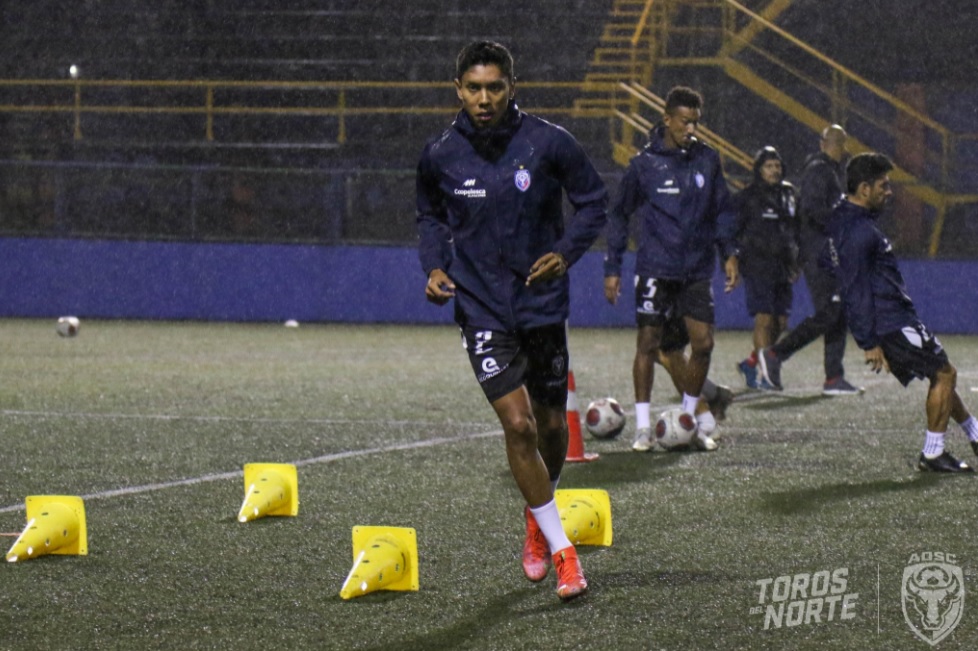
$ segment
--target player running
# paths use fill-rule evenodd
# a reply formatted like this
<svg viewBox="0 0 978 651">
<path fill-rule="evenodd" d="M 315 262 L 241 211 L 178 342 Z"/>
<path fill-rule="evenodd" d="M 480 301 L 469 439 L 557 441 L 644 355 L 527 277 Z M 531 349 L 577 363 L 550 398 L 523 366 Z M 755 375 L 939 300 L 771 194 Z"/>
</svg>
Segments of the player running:
<svg viewBox="0 0 978 651">
<path fill-rule="evenodd" d="M 503 426 L 508 464 L 527 505 L 523 565 L 526 576 L 533 582 L 545 579 L 552 561 L 557 573 L 557 595 L 565 601 L 583 595 L 588 589 L 575 549 L 564 532 L 554 498 L 568 446 L 566 403 L 568 391 L 568 357 L 565 324 L 569 311 L 569 282 L 567 271 L 591 246 L 606 222 L 607 193 L 601 179 L 580 145 L 566 130 L 518 110 L 512 56 L 504 46 L 490 42 L 474 42 L 463 49 L 457 58 L 455 86 L 462 107 L 451 127 L 425 146 L 417 171 L 417 221 L 420 240 L 420 261 L 428 279 L 425 291 L 429 301 L 442 305 L 454 298 L 455 315 L 474 373 Z M 562 211 L 563 191 L 576 211 L 565 229 Z"/>
</svg>

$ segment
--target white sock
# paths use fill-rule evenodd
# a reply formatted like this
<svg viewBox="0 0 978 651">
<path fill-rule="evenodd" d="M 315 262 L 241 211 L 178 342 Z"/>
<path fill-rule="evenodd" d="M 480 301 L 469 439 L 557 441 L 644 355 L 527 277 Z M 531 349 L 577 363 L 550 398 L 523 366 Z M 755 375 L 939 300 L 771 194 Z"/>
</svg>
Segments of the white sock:
<svg viewBox="0 0 978 651">
<path fill-rule="evenodd" d="M 547 503 L 538 507 L 530 509 L 548 543 L 552 555 L 572 545 L 563 529 L 558 510 L 555 501 L 552 500 Z"/>
<path fill-rule="evenodd" d="M 700 433 L 707 436 L 711 436 L 716 429 L 717 425 L 715 418 L 710 411 L 706 411 L 696 416 L 699 434 Z"/>
<path fill-rule="evenodd" d="M 944 432 L 932 432 L 928 430 L 926 432 L 926 436 L 923 451 L 924 456 L 929 459 L 934 459 L 940 456 L 944 451 Z"/>
<path fill-rule="evenodd" d="M 708 401 L 713 400 L 717 395 L 717 387 L 708 377 L 704 382 L 703 387 L 701 391 L 701 396 Z"/>
<path fill-rule="evenodd" d="M 682 402 L 682 410 L 690 414 L 695 414 L 697 405 L 699 401 L 699 396 L 691 396 L 685 393 L 684 392 Z"/>
<path fill-rule="evenodd" d="M 970 441 L 978 441 L 978 421 L 974 416 L 970 416 L 960 424 L 961 428 L 963 429 Z"/>
<path fill-rule="evenodd" d="M 650 419 L 650 402 L 644 402 L 640 403 L 636 402 L 635 404 L 636 430 L 651 428 Z"/>
</svg>

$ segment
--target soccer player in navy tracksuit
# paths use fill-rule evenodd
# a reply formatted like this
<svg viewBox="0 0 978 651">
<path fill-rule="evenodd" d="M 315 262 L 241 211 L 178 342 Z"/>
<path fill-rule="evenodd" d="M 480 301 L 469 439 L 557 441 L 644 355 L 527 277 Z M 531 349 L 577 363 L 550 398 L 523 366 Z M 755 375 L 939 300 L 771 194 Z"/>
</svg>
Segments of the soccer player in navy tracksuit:
<svg viewBox="0 0 978 651">
<path fill-rule="evenodd" d="M 462 107 L 451 127 L 426 145 L 417 170 L 417 217 L 420 261 L 428 279 L 425 292 L 429 301 L 441 305 L 454 298 L 455 316 L 476 377 L 502 424 L 510 469 L 527 504 L 523 568 L 530 581 L 544 580 L 552 560 L 557 573 L 558 595 L 566 601 L 585 593 L 588 587 L 575 550 L 564 532 L 553 497 L 568 447 L 566 404 L 568 385 L 568 357 L 565 323 L 569 313 L 569 280 L 566 273 L 597 238 L 606 221 L 607 192 L 597 172 L 576 140 L 566 130 L 520 111 L 516 105 L 513 60 L 505 46 L 481 40 L 465 47 L 457 57 L 455 86 Z M 562 211 L 563 191 L 576 211 L 565 229 Z"/>
<path fill-rule="evenodd" d="M 744 283 L 748 312 L 754 318 L 753 345 L 751 356 L 739 363 L 738 368 L 745 376 L 749 388 L 776 389 L 763 378 L 758 383 L 755 368 L 758 353 L 776 342 L 781 334 L 786 331 L 793 298 L 793 284 L 800 274 L 799 263 L 799 222 L 796 215 L 796 195 L 793 185 L 784 180 L 784 166 L 781 156 L 773 146 L 766 146 L 756 153 L 753 166 L 754 177 L 752 182 L 733 198 L 737 213 L 737 239 L 740 249 L 740 270 Z"/>
<path fill-rule="evenodd" d="M 926 402 L 927 428 L 923 449 L 918 461 L 918 468 L 923 471 L 946 472 L 973 472 L 972 468 L 945 450 L 945 433 L 951 417 L 960 425 L 970 440 L 972 449 L 978 454 L 978 423 L 965 407 L 956 389 L 956 371 L 938 339 L 921 322 L 908 294 L 891 245 L 877 225 L 877 218 L 892 194 L 889 173 L 894 167 L 885 154 L 867 153 L 854 156 L 847 165 L 846 198 L 834 211 L 827 226 L 828 243 L 822 262 L 835 271 L 850 331 L 860 348 L 865 351 L 865 362 L 877 373 L 884 369 L 892 373 L 905 387 L 914 377 L 930 381 Z"/>
<path fill-rule="evenodd" d="M 650 142 L 630 162 L 609 217 L 604 287 L 606 299 L 614 304 L 620 294 L 622 258 L 627 245 L 629 216 L 637 212 L 641 226 L 635 273 L 635 301 L 638 332 L 633 374 L 636 405 L 636 433 L 632 448 L 643 453 L 654 448 L 649 414 L 654 368 L 667 324 L 681 317 L 689 337 L 691 351 L 680 381 L 683 388 L 683 410 L 694 415 L 709 369 L 714 340 L 714 305 L 711 281 L 714 273 L 718 248 L 723 258 L 728 293 L 739 283 L 737 248 L 733 235 L 735 216 L 729 208 L 729 194 L 718 153 L 694 137 L 701 116 L 703 100 L 699 93 L 681 85 L 668 92 L 662 123 L 650 132 Z M 709 410 L 696 415 L 698 427 L 695 441 L 701 449 L 714 450 L 718 445 L 709 435 L 717 425 Z"/>
</svg>

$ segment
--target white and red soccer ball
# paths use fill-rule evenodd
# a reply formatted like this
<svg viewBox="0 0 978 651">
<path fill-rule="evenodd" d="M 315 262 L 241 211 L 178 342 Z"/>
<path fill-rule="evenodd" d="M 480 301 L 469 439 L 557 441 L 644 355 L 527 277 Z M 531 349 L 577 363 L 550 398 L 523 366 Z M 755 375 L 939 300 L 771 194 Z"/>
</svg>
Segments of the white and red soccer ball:
<svg viewBox="0 0 978 651">
<path fill-rule="evenodd" d="M 58 319 L 56 327 L 57 334 L 63 337 L 73 337 L 78 334 L 80 327 L 80 322 L 78 318 L 73 316 L 65 316 Z"/>
<path fill-rule="evenodd" d="M 585 427 L 593 437 L 600 439 L 611 439 L 617 437 L 625 427 L 626 419 L 623 409 L 614 398 L 608 397 L 593 401 L 588 405 L 585 417 Z"/>
<path fill-rule="evenodd" d="M 679 408 L 672 408 L 661 413 L 659 418 L 655 425 L 655 439 L 659 446 L 666 450 L 684 449 L 690 446 L 697 431 L 697 423 L 695 417 Z"/>
</svg>

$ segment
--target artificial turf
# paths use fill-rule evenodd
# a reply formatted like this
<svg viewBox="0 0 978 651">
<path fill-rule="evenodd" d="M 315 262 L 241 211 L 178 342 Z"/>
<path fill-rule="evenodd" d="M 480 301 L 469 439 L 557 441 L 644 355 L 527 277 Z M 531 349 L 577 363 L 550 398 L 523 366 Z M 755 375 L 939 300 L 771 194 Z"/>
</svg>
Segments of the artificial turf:
<svg viewBox="0 0 978 651">
<path fill-rule="evenodd" d="M 785 365 L 783 394 L 741 393 L 722 424 L 721 449 L 714 453 L 632 453 L 632 422 L 617 441 L 583 440 L 597 462 L 567 465 L 559 487 L 608 490 L 615 538 L 611 547 L 580 547 L 591 593 L 566 605 L 556 598 L 553 579 L 531 585 L 521 573 L 522 503 L 508 470 L 498 423 L 478 388 L 454 328 L 397 326 L 180 323 L 83 320 L 79 337 L 60 339 L 48 320 L 2 320 L 0 332 L 0 533 L 17 533 L 25 526 L 24 497 L 49 493 L 85 496 L 89 555 L 44 557 L 0 567 L 0 649 L 355 649 L 438 650 L 535 649 L 921 649 L 929 646 L 914 635 L 902 611 L 903 571 L 917 553 L 952 553 L 967 594 L 976 587 L 975 499 L 978 476 L 927 476 L 912 469 L 923 438 L 925 384 L 903 389 L 893 378 L 865 373 L 861 353 L 851 344 L 846 358 L 849 379 L 868 388 L 862 397 L 821 398 L 821 343 L 803 350 Z M 346 601 L 337 594 L 352 565 L 351 529 L 358 525 L 411 527 L 417 531 L 420 591 L 380 591 Z M 572 330 L 570 342 L 579 403 L 612 394 L 631 410 L 632 329 Z M 251 462 L 296 463 L 299 477 L 300 514 L 240 524 L 234 519 L 245 492 L 240 469 Z M 959 371 L 959 393 L 978 410 L 978 338 L 941 337 Z M 750 349 L 749 332 L 719 332 L 711 377 L 743 392 L 734 364 Z M 969 648 L 978 635 L 978 606 L 966 597 L 960 622 L 937 648 Z M 798 585 L 778 627 L 759 598 L 763 584 L 771 591 L 780 576 Z M 663 410 L 677 398 L 660 368 L 652 403 Z M 947 447 L 966 460 L 974 459 L 963 433 L 952 423 Z M 812 603 L 828 574 L 838 579 L 817 608 Z M 831 618 L 827 597 L 839 594 Z"/>
</svg>

